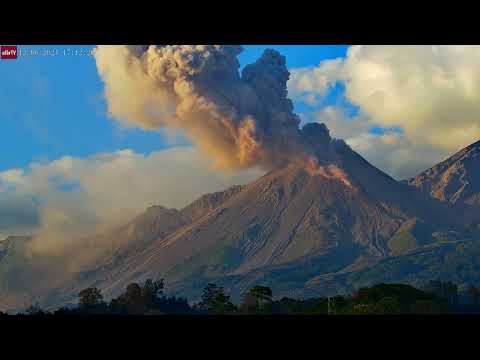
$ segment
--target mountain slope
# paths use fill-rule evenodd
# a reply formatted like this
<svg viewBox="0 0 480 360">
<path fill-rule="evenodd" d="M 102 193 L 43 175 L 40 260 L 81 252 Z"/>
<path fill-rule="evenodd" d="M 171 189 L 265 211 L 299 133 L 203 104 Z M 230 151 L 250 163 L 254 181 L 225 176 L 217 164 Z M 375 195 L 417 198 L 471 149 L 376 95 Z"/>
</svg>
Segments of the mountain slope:
<svg viewBox="0 0 480 360">
<path fill-rule="evenodd" d="M 415 281 L 415 273 L 420 280 L 439 273 L 438 265 L 427 271 L 409 258 L 433 255 L 433 262 L 442 263 L 443 249 L 448 247 L 450 256 L 459 265 L 462 261 L 451 245 L 455 241 L 466 241 L 464 233 L 477 229 L 478 213 L 473 206 L 462 202 L 431 196 L 431 188 L 418 186 L 413 182 L 398 182 L 372 165 L 342 142 L 329 139 L 327 129 L 312 125 L 306 128 L 312 136 L 305 139 L 318 149 L 315 159 L 302 158 L 275 169 L 250 184 L 203 196 L 181 210 L 154 206 L 124 226 L 86 240 L 85 246 L 94 248 L 97 243 L 108 244 L 106 252 L 46 296 L 45 304 L 59 304 L 72 301 L 80 290 L 88 286 L 99 286 L 107 298 L 118 295 L 129 283 L 165 277 L 170 292 L 196 301 L 207 282 L 213 281 L 226 287 L 227 291 L 236 299 L 252 285 L 261 284 L 271 286 L 276 294 L 302 297 L 321 294 L 336 289 L 350 289 L 370 279 Z M 468 187 L 474 189 L 477 179 L 472 175 L 472 160 L 477 161 L 473 145 L 430 172 L 430 176 L 462 163 L 470 177 Z M 320 146 L 314 145 L 320 135 L 328 138 Z M 465 196 L 467 187 L 462 187 Z"/>
<path fill-rule="evenodd" d="M 446 202 L 455 203 L 463 203 L 471 205 L 480 205 L 480 141 L 479 141 L 463 149 L 444 161 L 425 171 L 413 178 L 407 180 L 407 183 L 418 188 L 434 197 Z"/>
<path fill-rule="evenodd" d="M 62 290 L 72 282 L 71 270 L 76 272 L 75 278 L 81 282 L 83 278 L 88 278 L 93 268 L 96 272 L 118 267 L 127 259 L 134 257 L 156 239 L 162 238 L 214 208 L 241 189 L 240 185 L 226 191 L 210 194 L 206 194 L 182 210 L 168 209 L 161 206 L 152 206 L 128 223 L 101 234 L 86 238 L 81 243 L 81 248 L 76 248 L 66 255 L 67 264 L 64 259 L 50 257 L 39 254 L 31 256 L 30 243 L 33 237 L 10 237 L 0 242 L 0 309 L 23 309 L 37 301 L 45 305 L 61 303 L 76 296 L 76 292 L 66 292 Z"/>
<path fill-rule="evenodd" d="M 458 239 L 452 238 L 436 242 L 399 256 L 389 257 L 356 271 L 342 271 L 326 275 L 321 275 L 313 278 L 296 290 L 298 292 L 316 294 L 323 294 L 327 291 L 337 292 L 350 292 L 356 288 L 367 286 L 383 282 L 392 283 L 398 282 L 420 287 L 432 280 L 440 279 L 444 281 L 451 281 L 460 285 L 466 283 L 480 285 L 480 271 L 478 267 L 478 263 L 480 256 L 480 232 L 469 236 L 463 236 Z"/>
<path fill-rule="evenodd" d="M 152 206 L 129 223 L 100 235 L 90 238 L 85 241 L 86 246 L 95 246 L 96 243 L 106 244 L 110 244 L 111 250 L 106 253 L 104 259 L 97 259 L 97 261 L 105 265 L 118 263 L 124 260 L 127 256 L 132 256 L 148 247 L 150 243 L 157 239 L 165 237 L 180 228 L 189 224 L 214 209 L 222 203 L 238 192 L 242 190 L 242 186 L 234 186 L 226 190 L 204 195 L 189 205 L 180 210 L 174 209 L 168 209 L 161 206 Z"/>
<path fill-rule="evenodd" d="M 181 211 L 188 214 L 196 213 L 189 222 L 165 236 L 160 236 L 135 255 L 124 258 L 120 264 L 94 269 L 75 284 L 76 289 L 94 284 L 102 288 L 106 296 L 113 296 L 122 291 L 128 283 L 153 278 L 165 277 L 173 290 L 183 295 L 197 296 L 207 280 L 231 277 L 241 278 L 256 271 L 270 272 L 277 268 L 283 273 L 286 268 L 292 274 L 307 263 L 311 270 L 308 276 L 315 276 L 321 273 L 339 270 L 354 263 L 360 258 L 382 258 L 392 254 L 390 240 L 402 226 L 412 230 L 406 223 L 429 223 L 428 229 L 455 227 L 457 220 L 447 205 L 423 195 L 414 188 L 398 182 L 374 167 L 348 147 L 339 147 L 334 158 L 320 163 L 312 168 L 299 162 L 274 170 L 247 186 L 228 190 L 230 196 L 216 195 L 222 200 L 219 205 L 213 206 L 205 199 Z M 432 237 L 428 233 L 426 238 L 409 247 L 414 248 L 430 241 Z M 197 205 L 205 201 L 209 205 L 204 207 L 206 212 L 198 211 Z"/>
</svg>

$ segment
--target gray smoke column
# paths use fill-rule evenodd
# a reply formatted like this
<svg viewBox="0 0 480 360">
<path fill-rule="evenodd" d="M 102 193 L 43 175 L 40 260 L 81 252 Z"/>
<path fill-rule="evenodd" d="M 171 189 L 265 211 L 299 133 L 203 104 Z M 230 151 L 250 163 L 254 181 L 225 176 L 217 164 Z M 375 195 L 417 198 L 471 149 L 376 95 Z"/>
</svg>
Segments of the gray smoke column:
<svg viewBox="0 0 480 360">
<path fill-rule="evenodd" d="M 319 132 L 314 126 L 306 130 L 299 131 L 300 118 L 293 112 L 293 104 L 287 96 L 287 81 L 290 75 L 286 67 L 285 57 L 273 50 L 266 50 L 256 62 L 245 67 L 240 75 L 237 57 L 242 51 L 241 46 L 205 45 L 173 45 L 163 46 L 154 45 L 150 46 L 97 46 L 95 54 L 98 71 L 105 84 L 105 92 L 111 116 L 127 124 L 147 129 L 171 128 L 183 131 L 205 154 L 213 159 L 215 167 L 227 170 L 233 170 L 255 166 L 270 168 L 312 152 L 312 146 L 317 147 L 317 141 L 328 145 L 331 139 L 327 131 L 320 131 L 324 136 L 311 141 L 311 136 L 304 136 L 308 131 Z"/>
</svg>

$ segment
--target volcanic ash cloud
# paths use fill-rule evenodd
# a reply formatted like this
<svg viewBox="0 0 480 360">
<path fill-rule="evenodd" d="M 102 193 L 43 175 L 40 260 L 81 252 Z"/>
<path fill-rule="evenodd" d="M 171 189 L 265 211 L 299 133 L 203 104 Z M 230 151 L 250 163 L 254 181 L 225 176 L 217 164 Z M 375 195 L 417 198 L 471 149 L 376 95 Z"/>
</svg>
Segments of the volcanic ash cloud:
<svg viewBox="0 0 480 360">
<path fill-rule="evenodd" d="M 206 155 L 212 158 L 216 167 L 227 171 L 256 166 L 267 168 L 277 166 L 308 152 L 309 145 L 302 140 L 302 133 L 298 127 L 301 119 L 293 112 L 293 104 L 287 97 L 287 84 L 290 74 L 286 67 L 285 57 L 273 50 L 266 50 L 256 62 L 245 67 L 240 75 L 237 57 L 243 49 L 239 46 L 205 45 L 181 45 L 153 46 L 97 46 L 95 54 L 98 71 L 105 84 L 105 92 L 111 116 L 127 125 L 148 129 L 171 128 L 183 131 Z"/>
</svg>

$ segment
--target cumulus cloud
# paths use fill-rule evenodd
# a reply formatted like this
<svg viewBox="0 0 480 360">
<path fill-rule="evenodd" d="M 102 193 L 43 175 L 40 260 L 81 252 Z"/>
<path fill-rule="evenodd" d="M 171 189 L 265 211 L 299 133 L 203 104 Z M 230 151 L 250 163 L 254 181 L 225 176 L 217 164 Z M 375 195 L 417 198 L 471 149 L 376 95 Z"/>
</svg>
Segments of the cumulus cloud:
<svg viewBox="0 0 480 360">
<path fill-rule="evenodd" d="M 395 133 L 387 133 L 380 135 L 376 135 L 367 133 L 363 133 L 345 140 L 354 149 L 375 166 L 386 171 L 390 175 L 397 179 L 405 179 L 413 176 L 417 174 L 421 171 L 443 160 L 451 154 L 447 150 L 439 149 L 433 146 L 417 144 L 412 143 L 406 135 Z"/>
<path fill-rule="evenodd" d="M 313 117 L 309 116 L 309 121 L 314 121 L 325 124 L 329 129 L 334 137 L 342 139 L 349 139 L 363 133 L 368 132 L 370 125 L 367 118 L 360 116 L 351 117 L 346 114 L 345 109 L 339 106 L 327 106 L 313 113 Z"/>
<path fill-rule="evenodd" d="M 315 67 L 297 68 L 291 70 L 291 77 L 288 82 L 288 86 L 289 94 L 293 99 L 300 100 L 308 104 L 313 105 L 321 99 L 333 86 L 337 82 L 342 70 L 343 63 L 343 59 L 334 59 L 332 60 L 326 60 L 321 63 L 321 66 Z"/>
<path fill-rule="evenodd" d="M 35 232 L 37 251 L 60 253 L 86 236 L 103 231 L 113 226 L 126 222 L 150 206 L 159 204 L 168 207 L 183 207 L 204 193 L 216 191 L 234 184 L 245 183 L 259 177 L 263 172 L 257 169 L 245 170 L 229 176 L 210 169 L 206 160 L 193 147 L 183 147 L 153 152 L 148 155 L 139 154 L 129 150 L 100 154 L 85 159 L 66 156 L 48 163 L 31 163 L 27 170 L 16 169 L 0 173 L 0 225 L 0 229 L 4 235 Z"/>
<path fill-rule="evenodd" d="M 380 146 L 379 150 L 389 149 L 398 163 L 403 163 L 404 169 L 398 168 L 397 173 L 409 173 L 408 168 L 413 171 L 412 163 L 431 155 L 429 165 L 446 155 L 466 146 L 480 138 L 480 70 L 478 66 L 480 59 L 480 46 L 352 46 L 348 51 L 346 58 L 324 61 L 317 67 L 300 69 L 292 71 L 293 76 L 288 85 L 290 93 L 298 99 L 307 96 L 311 99 L 325 94 L 329 87 L 340 81 L 345 84 L 345 96 L 353 104 L 358 106 L 362 115 L 366 117 L 368 123 L 386 127 L 402 127 L 405 136 L 395 135 L 396 140 L 371 136 L 359 130 L 357 144 L 367 141 L 372 143 L 369 147 Z M 392 171 L 393 167 L 386 165 L 386 171 Z"/>
<path fill-rule="evenodd" d="M 326 124 L 331 131 L 333 137 L 344 139 L 347 144 L 375 166 L 385 171 L 396 179 L 404 179 L 414 175 L 435 163 L 445 159 L 451 153 L 446 149 L 440 149 L 429 144 L 412 142 L 403 132 L 386 129 L 377 133 L 371 133 L 372 124 L 368 116 L 361 113 L 355 116 L 349 116 L 341 106 L 328 106 L 309 114 L 304 114 L 306 121 Z"/>
<path fill-rule="evenodd" d="M 185 45 L 153 46 L 97 46 L 95 55 L 98 72 L 105 84 L 105 94 L 111 116 L 128 126 L 136 126 L 146 129 L 173 128 L 183 131 L 199 147 L 202 152 L 213 160 L 216 167 L 227 170 L 260 166 L 268 168 L 312 152 L 304 142 L 299 127 L 300 119 L 293 111 L 293 104 L 287 96 L 287 84 L 290 74 L 286 67 L 285 57 L 273 50 L 266 50 L 256 62 L 245 67 L 240 76 L 237 56 L 243 49 L 239 46 L 203 45 Z"/>
</svg>

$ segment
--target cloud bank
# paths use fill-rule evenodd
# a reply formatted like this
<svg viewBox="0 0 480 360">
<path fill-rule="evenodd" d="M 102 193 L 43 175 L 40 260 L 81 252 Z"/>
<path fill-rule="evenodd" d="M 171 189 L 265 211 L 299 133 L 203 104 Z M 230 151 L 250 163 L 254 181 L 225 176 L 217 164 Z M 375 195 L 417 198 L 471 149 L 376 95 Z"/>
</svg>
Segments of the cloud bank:
<svg viewBox="0 0 480 360">
<path fill-rule="evenodd" d="M 128 221 L 151 205 L 181 208 L 205 193 L 216 191 L 235 184 L 249 182 L 264 173 L 257 169 L 244 170 L 230 176 L 210 169 L 207 162 L 193 147 L 183 147 L 153 152 L 148 155 L 139 154 L 129 150 L 100 154 L 85 159 L 66 156 L 48 163 L 32 163 L 26 170 L 16 169 L 0 173 L 0 216 L 0 231 L 4 236 L 18 234 L 33 233 L 37 235 L 37 250 L 52 253 L 61 253 L 69 246 L 81 241 L 81 237 L 99 232 Z"/>
<path fill-rule="evenodd" d="M 107 230 L 126 223 L 152 205 L 181 208 L 203 194 L 220 190 L 235 184 L 247 183 L 263 175 L 264 171 L 255 168 L 228 174 L 210 169 L 208 162 L 194 147 L 177 147 L 144 155 L 128 150 L 99 154 L 86 158 L 78 158 L 66 156 L 54 161 L 45 163 L 33 163 L 27 168 L 0 172 L 0 310 L 14 306 L 26 307 L 40 299 L 47 289 L 63 287 L 70 282 L 74 273 L 87 270 L 104 256 L 110 254 L 113 239 L 96 236 Z M 11 250 L 5 253 L 2 239 L 12 235 L 27 235 L 34 234 L 32 239 L 23 240 L 19 238 L 13 239 Z"/>
<path fill-rule="evenodd" d="M 350 145 L 364 154 L 370 161 L 386 149 L 387 155 L 380 165 L 383 169 L 398 176 L 411 176 L 425 167 L 478 140 L 480 135 L 480 46 L 352 46 L 348 51 L 346 58 L 323 61 L 318 67 L 298 69 L 292 70 L 292 78 L 288 85 L 290 95 L 295 99 L 308 101 L 312 104 L 327 93 L 330 88 L 338 82 L 345 84 L 345 96 L 353 104 L 360 108 L 360 122 L 350 135 L 344 133 L 349 130 L 328 123 L 334 135 L 342 134 Z M 378 125 L 386 128 L 399 127 L 403 128 L 403 134 L 389 134 L 375 137 L 367 134 L 370 125 Z M 319 117 L 320 121 L 329 122 L 323 117 Z M 412 160 L 417 166 L 412 166 Z"/>
</svg>

